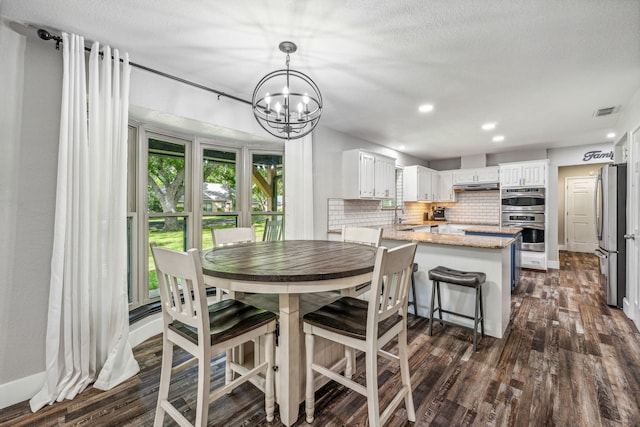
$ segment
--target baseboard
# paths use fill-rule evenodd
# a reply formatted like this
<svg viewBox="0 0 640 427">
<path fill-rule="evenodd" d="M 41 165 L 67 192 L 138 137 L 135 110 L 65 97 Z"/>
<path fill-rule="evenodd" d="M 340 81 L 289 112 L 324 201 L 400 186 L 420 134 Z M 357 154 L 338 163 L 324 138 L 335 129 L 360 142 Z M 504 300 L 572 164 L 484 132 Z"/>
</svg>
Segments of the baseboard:
<svg viewBox="0 0 640 427">
<path fill-rule="evenodd" d="M 632 307 L 628 299 L 626 297 L 624 298 L 623 299 L 623 311 L 626 316 L 633 321 L 634 320 L 633 318 Z"/>
<path fill-rule="evenodd" d="M 0 409 L 2 409 L 20 402 L 30 399 L 42 388 L 45 380 L 45 370 L 27 377 L 21 378 L 5 384 L 0 384 Z"/>
<path fill-rule="evenodd" d="M 128 340 L 132 348 L 135 347 L 147 339 L 155 335 L 162 333 L 162 313 L 156 313 L 146 317 L 130 325 L 129 336 Z"/>
<path fill-rule="evenodd" d="M 0 409 L 31 399 L 43 386 L 45 379 L 45 371 L 38 373 L 3 384 L 0 384 Z M 131 347 L 135 347 L 147 339 L 155 335 L 162 333 L 162 313 L 157 313 L 138 321 L 130 325 L 129 340 Z"/>
<path fill-rule="evenodd" d="M 555 260 L 548 260 L 547 263 L 547 268 L 550 269 L 559 269 L 560 267 L 559 261 Z"/>
<path fill-rule="evenodd" d="M 558 250 L 562 251 L 566 250 L 566 245 L 562 244 L 564 245 L 558 245 Z"/>
</svg>

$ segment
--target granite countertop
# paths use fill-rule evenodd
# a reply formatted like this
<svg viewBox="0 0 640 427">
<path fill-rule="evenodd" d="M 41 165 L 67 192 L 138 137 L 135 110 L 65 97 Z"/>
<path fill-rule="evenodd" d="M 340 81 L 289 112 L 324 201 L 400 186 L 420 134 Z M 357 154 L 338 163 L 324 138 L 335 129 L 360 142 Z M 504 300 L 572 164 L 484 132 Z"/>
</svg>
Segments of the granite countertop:
<svg viewBox="0 0 640 427">
<path fill-rule="evenodd" d="M 491 249 L 502 249 L 512 244 L 516 240 L 512 238 L 508 238 L 485 236 L 473 236 L 458 234 L 447 234 L 407 231 L 403 227 L 410 228 L 412 227 L 405 225 L 392 225 L 383 227 L 383 234 L 382 238 L 388 240 L 411 241 L 416 241 L 421 243 L 446 245 L 467 247 Z"/>
</svg>

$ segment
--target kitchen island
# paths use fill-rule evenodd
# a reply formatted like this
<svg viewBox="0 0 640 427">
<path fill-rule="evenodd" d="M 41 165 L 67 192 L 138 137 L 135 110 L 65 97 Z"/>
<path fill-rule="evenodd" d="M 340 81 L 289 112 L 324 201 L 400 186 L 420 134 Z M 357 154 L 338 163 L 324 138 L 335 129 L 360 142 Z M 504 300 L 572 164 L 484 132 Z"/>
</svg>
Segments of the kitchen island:
<svg viewBox="0 0 640 427">
<path fill-rule="evenodd" d="M 487 280 L 483 286 L 483 302 L 485 309 L 485 334 L 502 339 L 510 321 L 511 301 L 511 266 L 512 262 L 511 249 L 516 240 L 512 238 L 436 233 L 412 231 L 426 224 L 383 225 L 382 244 L 387 247 L 395 247 L 410 241 L 419 242 L 414 262 L 418 263 L 418 270 L 415 274 L 416 298 L 416 314 L 427 317 L 429 313 L 432 283 L 428 278 L 428 270 L 440 265 L 459 270 L 484 272 Z M 441 289 L 443 309 L 473 314 L 475 305 L 475 295 L 472 289 L 443 285 Z M 443 317 L 464 325 L 472 327 L 472 320 L 449 316 L 444 313 Z M 494 231 L 501 227 L 487 225 L 482 231 Z M 328 234 L 332 238 L 336 233 L 332 231 Z"/>
<path fill-rule="evenodd" d="M 408 225 L 383 226 L 383 246 L 394 247 L 409 241 L 419 242 L 415 258 L 419 268 L 415 275 L 417 315 L 427 316 L 429 312 L 432 282 L 428 278 L 428 270 L 440 265 L 459 270 L 484 272 L 487 280 L 483 286 L 483 299 L 485 318 L 485 334 L 502 339 L 510 321 L 511 299 L 511 247 L 516 241 L 512 238 L 462 235 L 421 232 L 412 231 L 412 227 Z M 458 286 L 442 285 L 441 290 L 443 309 L 458 312 L 473 314 L 475 305 L 475 294 L 473 290 Z M 472 327 L 472 320 L 450 316 L 444 313 L 443 318 Z"/>
</svg>

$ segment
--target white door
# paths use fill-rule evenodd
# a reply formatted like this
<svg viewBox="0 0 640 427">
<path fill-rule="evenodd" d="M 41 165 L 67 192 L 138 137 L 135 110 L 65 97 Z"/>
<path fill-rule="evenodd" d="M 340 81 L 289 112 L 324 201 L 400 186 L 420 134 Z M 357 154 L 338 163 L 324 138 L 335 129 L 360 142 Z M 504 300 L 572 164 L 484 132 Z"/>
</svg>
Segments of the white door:
<svg viewBox="0 0 640 427">
<path fill-rule="evenodd" d="M 565 179 L 565 209 L 566 213 L 565 220 L 565 234 L 567 242 L 567 250 L 574 252 L 584 252 L 593 253 L 597 245 L 597 240 L 595 230 L 595 205 L 594 201 L 595 185 L 596 180 L 595 177 L 570 177 Z"/>
<path fill-rule="evenodd" d="M 632 134 L 630 156 L 628 167 L 628 173 L 630 177 L 630 188 L 627 201 L 628 211 L 628 218 L 627 233 L 631 238 L 627 240 L 627 298 L 629 299 L 630 309 L 626 314 L 632 319 L 638 329 L 640 329 L 640 263 L 637 261 L 640 257 L 640 144 L 640 128 L 635 130 Z"/>
</svg>

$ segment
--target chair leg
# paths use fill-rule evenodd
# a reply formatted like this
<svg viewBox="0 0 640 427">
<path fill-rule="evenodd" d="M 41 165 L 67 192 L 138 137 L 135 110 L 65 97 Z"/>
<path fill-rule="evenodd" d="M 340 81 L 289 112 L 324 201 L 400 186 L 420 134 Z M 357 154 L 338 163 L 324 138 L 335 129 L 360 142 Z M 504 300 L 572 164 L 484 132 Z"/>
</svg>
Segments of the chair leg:
<svg viewBox="0 0 640 427">
<path fill-rule="evenodd" d="M 225 372 L 225 384 L 229 384 L 234 378 L 234 374 L 231 368 L 231 361 L 233 360 L 234 352 L 234 351 L 230 349 L 226 351 Z M 228 394 L 231 392 L 227 393 Z"/>
<path fill-rule="evenodd" d="M 414 315 L 418 316 L 417 315 L 417 300 L 415 284 L 414 274 L 412 271 L 411 278 L 411 285 L 413 301 Z"/>
<path fill-rule="evenodd" d="M 380 426 L 379 394 L 378 389 L 377 360 L 377 352 L 375 348 L 369 348 L 366 352 L 365 356 L 366 360 L 366 378 L 367 400 L 369 423 L 370 426 Z"/>
<path fill-rule="evenodd" d="M 436 288 L 438 303 L 438 311 L 439 319 L 441 320 L 443 319 L 442 314 L 442 309 L 441 307 L 442 301 L 440 289 L 440 281 L 437 281 L 436 284 Z M 442 321 L 441 323 L 440 321 L 441 325 L 443 325 Z"/>
<path fill-rule="evenodd" d="M 306 419 L 307 423 L 312 423 L 314 419 L 315 393 L 313 368 L 312 370 L 314 350 L 314 335 L 308 332 L 305 336 L 306 362 L 306 381 L 305 404 Z"/>
<path fill-rule="evenodd" d="M 195 423 L 194 422 L 195 427 L 203 427 L 207 426 L 208 413 L 209 407 L 210 383 L 210 371 L 211 361 L 209 356 L 204 351 L 200 351 L 198 357 L 199 361 L 198 366 L 197 400 Z"/>
<path fill-rule="evenodd" d="M 429 320 L 429 324 L 428 335 L 432 337 L 433 322 L 435 305 L 436 285 L 437 281 L 432 281 L 432 292 L 430 306 Z"/>
<path fill-rule="evenodd" d="M 405 404 L 407 412 L 407 417 L 410 422 L 415 422 L 416 418 L 415 415 L 415 411 L 410 380 L 410 374 L 408 360 L 407 337 L 406 322 L 405 327 L 398 335 L 398 353 L 399 358 L 402 382 L 403 387 L 406 388 L 405 395 Z"/>
<path fill-rule="evenodd" d="M 154 422 L 154 427 L 159 427 L 163 425 L 165 412 L 162 406 L 162 402 L 167 401 L 168 397 L 170 381 L 171 381 L 171 375 L 173 359 L 173 343 L 163 338 L 163 347 L 161 371 L 156 411 Z"/>
<path fill-rule="evenodd" d="M 474 320 L 473 343 L 473 348 L 474 352 L 477 352 L 477 336 L 478 332 L 479 314 L 480 297 L 479 288 L 476 288 L 475 297 L 475 309 Z"/>
<path fill-rule="evenodd" d="M 484 317 L 483 302 L 482 293 L 482 289 L 481 285 L 479 289 L 480 299 L 480 306 L 481 326 L 481 330 L 482 336 L 484 339 Z"/>
<path fill-rule="evenodd" d="M 354 369 L 353 363 L 355 352 L 351 347 L 345 346 L 345 354 L 346 364 L 344 374 L 345 378 L 350 379 L 352 378 L 352 376 Z"/>
<path fill-rule="evenodd" d="M 265 357 L 267 364 L 265 376 L 265 404 L 266 418 L 267 422 L 273 421 L 275 409 L 275 396 L 274 373 L 275 350 L 274 341 L 274 333 L 270 333 L 265 335 Z M 254 355 L 254 361 L 258 358 L 259 354 Z M 256 350 L 258 350 L 256 344 Z"/>
</svg>

